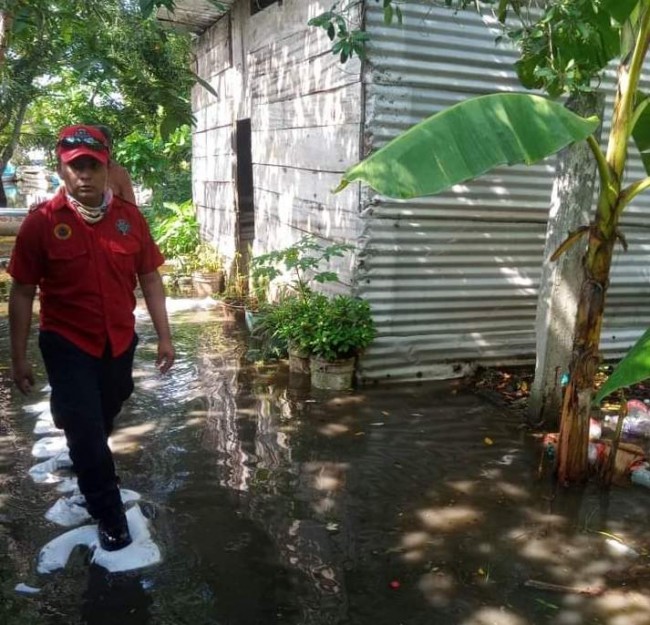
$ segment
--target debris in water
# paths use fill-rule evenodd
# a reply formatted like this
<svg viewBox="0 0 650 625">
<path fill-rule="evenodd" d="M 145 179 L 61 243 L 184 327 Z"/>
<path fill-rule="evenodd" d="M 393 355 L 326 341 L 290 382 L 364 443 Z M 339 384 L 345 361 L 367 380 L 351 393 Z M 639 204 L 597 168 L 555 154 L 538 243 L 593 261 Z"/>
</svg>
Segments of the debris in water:
<svg viewBox="0 0 650 625">
<path fill-rule="evenodd" d="M 20 583 L 15 586 L 15 592 L 22 594 L 30 595 L 37 594 L 41 592 L 40 588 L 30 586 L 24 583 Z"/>
</svg>

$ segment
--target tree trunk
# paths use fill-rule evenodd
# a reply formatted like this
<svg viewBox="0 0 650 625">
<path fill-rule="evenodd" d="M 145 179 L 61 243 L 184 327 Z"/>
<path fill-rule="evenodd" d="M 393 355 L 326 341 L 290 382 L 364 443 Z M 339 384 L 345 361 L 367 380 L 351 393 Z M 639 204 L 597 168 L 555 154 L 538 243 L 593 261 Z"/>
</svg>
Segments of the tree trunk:
<svg viewBox="0 0 650 625">
<path fill-rule="evenodd" d="M 593 384 L 600 360 L 599 344 L 614 238 L 605 236 L 598 221 L 592 226 L 588 251 L 585 257 L 585 279 L 581 288 L 576 321 L 576 333 L 573 345 L 572 359 L 569 369 L 569 381 L 565 391 L 560 429 L 558 459 L 558 477 L 561 483 L 579 483 L 585 481 L 588 475 L 588 459 L 589 421 Z"/>
<path fill-rule="evenodd" d="M 4 63 L 5 57 L 5 53 L 7 46 L 7 34 L 11 26 L 11 19 L 8 13 L 4 10 L 0 10 L 0 66 Z"/>
<path fill-rule="evenodd" d="M 545 248 L 543 269 L 538 299 L 536 329 L 537 339 L 535 376 L 529 404 L 530 421 L 541 422 L 554 429 L 558 427 L 562 406 L 562 391 L 561 378 L 568 371 L 575 328 L 578 297 L 584 277 L 582 266 L 583 247 L 577 245 L 561 256 L 555 264 L 549 259 L 565 238 L 567 234 L 588 223 L 594 200 L 594 184 L 597 174 L 595 161 L 588 145 L 584 141 L 567 147 L 559 154 L 551 202 Z M 604 94 L 598 92 L 573 94 L 567 102 L 567 108 L 582 116 L 596 115 L 602 119 L 604 108 Z"/>
<path fill-rule="evenodd" d="M 605 162 L 600 164 L 601 184 L 595 220 L 590 226 L 588 248 L 584 258 L 585 280 L 581 288 L 576 321 L 576 330 L 569 373 L 570 378 L 564 397 L 558 446 L 558 478 L 562 484 L 584 482 L 588 475 L 589 419 L 594 380 L 600 360 L 599 344 L 614 244 L 618 235 L 617 227 L 625 202 L 621 196 L 621 187 L 627 156 L 627 147 L 633 119 L 634 103 L 641 71 L 650 40 L 650 8 L 646 5 L 640 19 L 633 52 L 618 68 L 617 89 Z"/>
</svg>

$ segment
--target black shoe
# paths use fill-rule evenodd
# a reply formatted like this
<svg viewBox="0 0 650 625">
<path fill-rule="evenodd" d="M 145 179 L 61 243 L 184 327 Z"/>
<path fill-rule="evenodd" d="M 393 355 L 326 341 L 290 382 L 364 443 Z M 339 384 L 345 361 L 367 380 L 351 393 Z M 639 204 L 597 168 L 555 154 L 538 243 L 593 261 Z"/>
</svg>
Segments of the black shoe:
<svg viewBox="0 0 650 625">
<path fill-rule="evenodd" d="M 100 546 L 107 551 L 116 551 L 128 546 L 132 541 L 126 517 L 123 511 L 118 514 L 104 519 L 100 519 L 98 523 L 98 530 Z"/>
</svg>

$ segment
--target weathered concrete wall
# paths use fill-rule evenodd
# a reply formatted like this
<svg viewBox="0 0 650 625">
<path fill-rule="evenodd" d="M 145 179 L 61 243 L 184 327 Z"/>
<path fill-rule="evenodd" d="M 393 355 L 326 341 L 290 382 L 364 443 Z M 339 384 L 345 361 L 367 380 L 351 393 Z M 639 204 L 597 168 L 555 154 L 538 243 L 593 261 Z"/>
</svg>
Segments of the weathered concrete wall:
<svg viewBox="0 0 650 625">
<path fill-rule="evenodd" d="M 251 16 L 249 2 L 239 2 L 199 39 L 196 49 L 199 76 L 210 82 L 218 93 L 217 99 L 200 86 L 194 88 L 192 96 L 197 122 L 193 138 L 194 195 L 204 236 L 215 243 L 227 257 L 234 255 L 237 223 L 236 164 L 234 129 L 237 120 L 249 118 L 251 122 L 255 226 L 254 254 L 284 247 L 310 232 L 327 241 L 355 241 L 361 231 L 358 188 L 341 195 L 331 194 L 345 168 L 359 160 L 362 108 L 359 60 L 354 60 L 342 66 L 330 50 L 331 43 L 324 32 L 306 25 L 310 18 L 329 8 L 329 2 L 310 0 L 286 0 L 281 4 L 275 4 Z M 351 282 L 352 257 L 332 263 L 344 282 Z"/>
</svg>

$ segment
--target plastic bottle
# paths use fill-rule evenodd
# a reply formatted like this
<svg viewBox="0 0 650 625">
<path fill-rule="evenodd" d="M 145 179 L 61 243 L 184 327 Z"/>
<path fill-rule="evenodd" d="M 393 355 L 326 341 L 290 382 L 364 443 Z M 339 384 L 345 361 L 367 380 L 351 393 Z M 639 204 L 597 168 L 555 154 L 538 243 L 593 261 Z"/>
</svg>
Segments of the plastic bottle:
<svg viewBox="0 0 650 625">
<path fill-rule="evenodd" d="M 632 436 L 639 436 L 647 438 L 650 438 L 650 417 L 631 417 L 629 416 L 625 418 L 623 425 L 623 433 Z"/>
<path fill-rule="evenodd" d="M 630 436 L 650 438 L 650 410 L 646 404 L 639 400 L 633 399 L 628 402 L 628 413 L 624 420 L 622 431 L 623 435 Z M 606 417 L 605 421 L 611 428 L 615 428 L 618 420 L 616 415 Z"/>
</svg>

